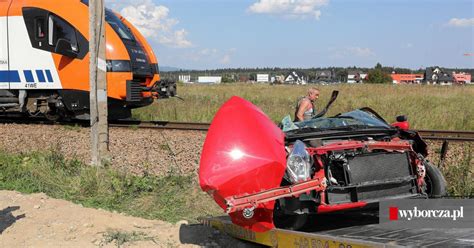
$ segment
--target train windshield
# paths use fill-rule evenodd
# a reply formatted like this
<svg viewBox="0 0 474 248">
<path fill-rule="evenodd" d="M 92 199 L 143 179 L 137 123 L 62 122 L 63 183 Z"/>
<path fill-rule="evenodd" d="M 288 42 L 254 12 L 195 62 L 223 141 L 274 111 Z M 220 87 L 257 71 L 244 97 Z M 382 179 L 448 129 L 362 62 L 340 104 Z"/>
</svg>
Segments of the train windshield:
<svg viewBox="0 0 474 248">
<path fill-rule="evenodd" d="M 111 10 L 107 9 L 105 11 L 105 18 L 106 22 L 110 24 L 114 30 L 122 39 L 131 40 L 135 40 L 133 35 L 131 32 L 122 22 Z"/>
</svg>

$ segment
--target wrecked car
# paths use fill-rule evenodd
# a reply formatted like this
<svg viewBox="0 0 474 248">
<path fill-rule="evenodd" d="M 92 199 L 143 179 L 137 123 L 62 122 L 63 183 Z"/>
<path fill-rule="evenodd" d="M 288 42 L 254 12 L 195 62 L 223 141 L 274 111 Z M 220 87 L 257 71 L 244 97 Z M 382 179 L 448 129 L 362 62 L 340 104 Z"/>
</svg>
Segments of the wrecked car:
<svg viewBox="0 0 474 248">
<path fill-rule="evenodd" d="M 267 231 L 275 227 L 295 230 L 304 226 L 309 215 L 357 209 L 364 209 L 386 199 L 442 197 L 445 193 L 446 183 L 440 171 L 426 160 L 427 155 L 427 145 L 415 131 L 407 130 L 408 122 L 402 118 L 400 122 L 390 125 L 371 108 L 363 108 L 329 117 L 323 117 L 337 96 L 337 91 L 324 110 L 311 120 L 297 123 L 283 123 L 282 129 L 276 125 L 258 108 L 251 103 L 239 97 L 234 96 L 219 109 L 210 126 L 202 151 L 199 172 L 200 185 L 231 218 L 234 224 L 259 232 Z"/>
</svg>

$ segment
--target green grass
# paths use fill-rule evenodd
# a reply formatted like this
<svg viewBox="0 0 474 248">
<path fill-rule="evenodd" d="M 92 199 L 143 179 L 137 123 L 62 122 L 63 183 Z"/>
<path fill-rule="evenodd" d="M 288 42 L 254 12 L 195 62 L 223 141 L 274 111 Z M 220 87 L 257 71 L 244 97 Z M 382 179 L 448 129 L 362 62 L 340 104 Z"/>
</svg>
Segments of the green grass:
<svg viewBox="0 0 474 248">
<path fill-rule="evenodd" d="M 120 172 L 113 169 L 91 167 L 76 160 L 67 160 L 56 152 L 52 151 L 47 154 L 34 153 L 23 155 L 10 155 L 0 151 L 0 189 L 19 191 L 25 193 L 43 192 L 52 197 L 64 199 L 82 204 L 87 207 L 99 208 L 121 212 L 131 215 L 151 219 L 159 219 L 171 222 L 175 222 L 183 219 L 195 223 L 197 217 L 205 215 L 213 215 L 222 213 L 215 204 L 210 205 L 211 199 L 199 189 L 193 175 L 177 175 L 171 174 L 160 177 L 148 175 L 138 176 Z"/>
<path fill-rule="evenodd" d="M 111 243 L 115 243 L 116 247 L 118 248 L 125 244 L 126 243 L 132 243 L 136 241 L 143 241 L 148 240 L 153 241 L 155 244 L 156 242 L 153 237 L 150 237 L 146 234 L 142 232 L 126 232 L 118 230 L 110 229 L 108 229 L 103 235 L 103 239 L 100 244 L 101 246 L 106 245 Z"/>
<path fill-rule="evenodd" d="M 70 131 L 74 131 L 79 132 L 82 128 L 83 127 L 77 124 L 72 125 L 72 124 L 70 125 L 63 125 L 62 127 L 66 130 Z"/>
<path fill-rule="evenodd" d="M 158 219 L 170 222 L 175 222 L 181 220 L 187 220 L 191 223 L 196 223 L 198 217 L 210 215 L 222 215 L 223 212 L 212 199 L 200 190 L 195 179 L 195 175 L 178 175 L 172 172 L 168 175 L 159 177 L 146 174 L 138 176 L 120 172 L 115 169 L 90 167 L 77 160 L 67 160 L 54 150 L 46 154 L 36 153 L 17 155 L 11 155 L 0 151 L 0 190 L 14 190 L 25 193 L 32 193 L 43 192 L 51 197 L 68 200 L 89 207 L 98 208 L 125 213 L 129 215 L 150 219 Z M 468 146 L 464 158 L 457 164 L 453 164 L 441 169 L 448 183 L 448 192 L 450 196 L 469 197 L 474 197 L 472 150 Z M 119 244 L 145 238 L 137 234 L 120 233 L 111 231 L 104 236 L 105 240 Z"/>
<path fill-rule="evenodd" d="M 474 197 L 474 163 L 472 149 L 470 144 L 464 147 L 463 155 L 459 163 L 446 166 L 442 167 L 441 171 L 447 180 L 448 184 L 447 191 L 449 196 L 468 197 Z"/>
<path fill-rule="evenodd" d="M 340 90 L 339 99 L 334 103 L 329 112 L 328 116 L 362 107 L 371 107 L 384 117 L 389 122 L 394 122 L 397 115 L 407 115 L 413 128 L 420 129 L 474 130 L 474 87 L 470 86 L 459 87 L 420 85 L 351 85 L 343 84 L 332 86 L 318 86 L 321 91 L 321 98 L 316 102 L 318 110 L 325 106 L 333 90 Z M 253 84 L 236 84 L 204 85 L 178 85 L 178 93 L 185 101 L 176 98 L 160 100 L 147 107 L 134 110 L 133 117 L 143 120 L 157 120 L 203 122 L 210 122 L 221 105 L 233 95 L 240 96 L 250 101 L 262 109 L 273 121 L 278 122 L 286 115 L 294 113 L 295 102 L 298 97 L 304 95 L 310 85 L 302 86 Z"/>
</svg>

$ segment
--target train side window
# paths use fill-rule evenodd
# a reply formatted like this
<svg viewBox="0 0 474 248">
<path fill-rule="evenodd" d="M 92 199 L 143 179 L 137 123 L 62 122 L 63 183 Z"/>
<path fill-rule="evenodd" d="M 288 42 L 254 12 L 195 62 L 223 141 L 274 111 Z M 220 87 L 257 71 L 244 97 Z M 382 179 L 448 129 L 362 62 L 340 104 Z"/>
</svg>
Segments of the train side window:
<svg viewBox="0 0 474 248">
<path fill-rule="evenodd" d="M 69 19 L 62 18 L 56 14 L 44 9 L 32 7 L 23 7 L 22 9 L 23 17 L 28 34 L 29 39 L 33 48 L 59 54 L 73 58 L 82 60 L 87 55 L 89 50 L 88 41 L 79 30 L 68 22 Z"/>
<path fill-rule="evenodd" d="M 45 38 L 45 23 L 43 18 L 35 18 L 35 35 L 37 39 L 41 39 Z"/>
<path fill-rule="evenodd" d="M 48 44 L 51 46 L 56 46 L 57 40 L 62 38 L 67 40 L 71 43 L 71 47 L 73 51 L 78 52 L 79 50 L 76 33 L 75 29 L 65 21 L 58 17 L 53 15 L 49 15 L 48 20 Z"/>
<path fill-rule="evenodd" d="M 23 7 L 22 9 L 24 22 L 28 32 L 29 39 L 33 48 L 43 50 L 49 52 L 63 55 L 69 57 L 81 60 L 88 54 L 89 50 L 88 41 L 78 29 L 69 23 L 68 19 L 59 16 L 45 9 L 30 7 Z"/>
</svg>

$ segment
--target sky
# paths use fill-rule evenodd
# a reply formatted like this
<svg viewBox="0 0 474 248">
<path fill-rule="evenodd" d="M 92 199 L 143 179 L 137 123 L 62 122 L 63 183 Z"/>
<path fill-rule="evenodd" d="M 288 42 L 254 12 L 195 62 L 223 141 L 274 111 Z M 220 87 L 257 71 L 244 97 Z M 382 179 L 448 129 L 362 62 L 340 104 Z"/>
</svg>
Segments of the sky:
<svg viewBox="0 0 474 248">
<path fill-rule="evenodd" d="M 261 67 L 297 67 L 302 68 L 340 66 L 374 67 L 379 61 L 382 65 L 415 69 L 438 65 L 453 68 L 474 68 L 474 1 L 470 0 L 161 0 L 106 0 L 107 6 L 122 15 L 135 25 L 148 40 L 158 58 L 160 66 L 169 66 L 188 69 L 246 68 Z"/>
</svg>

